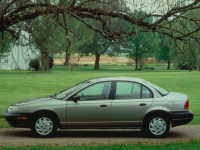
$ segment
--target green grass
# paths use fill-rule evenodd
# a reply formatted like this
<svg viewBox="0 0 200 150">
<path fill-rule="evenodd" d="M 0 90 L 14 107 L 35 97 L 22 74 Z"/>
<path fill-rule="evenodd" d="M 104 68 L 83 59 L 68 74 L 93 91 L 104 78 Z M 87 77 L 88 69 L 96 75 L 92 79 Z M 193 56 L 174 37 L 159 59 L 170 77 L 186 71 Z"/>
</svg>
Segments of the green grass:
<svg viewBox="0 0 200 150">
<path fill-rule="evenodd" d="M 0 149 L 13 150 L 27 150 L 25 149 L 34 150 L 38 150 L 36 149 L 45 150 L 51 150 L 55 149 L 66 150 L 145 150 L 143 149 L 148 150 L 198 150 L 200 146 L 200 140 L 187 140 L 183 142 L 178 142 L 176 143 L 174 142 L 166 144 L 163 143 L 153 144 L 149 141 L 142 144 L 140 143 L 129 144 L 131 143 L 123 144 L 112 144 L 94 145 L 96 144 L 90 145 L 68 145 L 64 146 L 54 145 L 47 145 L 31 146 L 29 145 L 21 147 L 15 147 L 5 146 L 0 147 Z"/>
<path fill-rule="evenodd" d="M 167 66 L 159 66 L 155 64 L 150 65 L 151 66 L 155 67 L 155 70 L 150 70 L 134 71 L 134 66 L 116 65 L 102 65 L 100 70 L 93 70 L 93 66 L 84 66 L 74 67 L 72 72 L 69 71 L 68 67 L 62 66 L 55 66 L 51 72 L 34 72 L 29 70 L 17 71 L 12 70 L 10 71 L 4 70 L 0 70 L 0 113 L 6 110 L 7 107 L 12 103 L 23 99 L 41 96 L 49 95 L 64 89 L 73 85 L 79 82 L 87 79 L 100 77 L 111 76 L 120 76 L 137 77 L 145 79 L 150 81 L 170 91 L 178 92 L 187 94 L 190 99 L 190 109 L 195 113 L 195 118 L 192 124 L 200 124 L 200 103 L 199 99 L 200 95 L 199 88 L 200 90 L 200 72 L 196 71 L 188 72 L 190 71 L 182 71 L 173 69 L 169 71 L 166 70 Z M 5 127 L 4 123 L 0 119 L 0 127 Z M 0 117 L 2 117 L 1 113 Z"/>
</svg>

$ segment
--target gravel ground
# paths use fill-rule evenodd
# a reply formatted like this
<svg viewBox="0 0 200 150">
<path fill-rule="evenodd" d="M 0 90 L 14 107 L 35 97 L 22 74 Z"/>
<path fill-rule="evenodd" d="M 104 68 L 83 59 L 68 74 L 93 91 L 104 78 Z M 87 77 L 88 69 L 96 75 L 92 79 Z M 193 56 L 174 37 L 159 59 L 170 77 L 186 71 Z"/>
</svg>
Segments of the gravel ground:
<svg viewBox="0 0 200 150">
<path fill-rule="evenodd" d="M 183 141 L 183 142 L 188 141 L 192 139 L 200 139 L 200 125 L 183 125 L 185 126 L 174 127 L 176 128 L 171 128 L 169 135 L 165 138 L 158 139 L 150 138 L 145 138 L 143 134 L 140 130 L 99 130 L 59 130 L 58 129 L 53 138 L 36 138 L 34 137 L 29 129 L 16 129 L 12 128 L 4 129 L 0 129 L 0 146 L 17 146 L 38 145 L 42 144 L 47 145 L 51 144 L 62 145 L 67 145 L 74 144 L 72 145 L 89 144 L 95 144 L 95 145 L 123 143 L 141 143 L 154 144 L 174 142 Z"/>
</svg>

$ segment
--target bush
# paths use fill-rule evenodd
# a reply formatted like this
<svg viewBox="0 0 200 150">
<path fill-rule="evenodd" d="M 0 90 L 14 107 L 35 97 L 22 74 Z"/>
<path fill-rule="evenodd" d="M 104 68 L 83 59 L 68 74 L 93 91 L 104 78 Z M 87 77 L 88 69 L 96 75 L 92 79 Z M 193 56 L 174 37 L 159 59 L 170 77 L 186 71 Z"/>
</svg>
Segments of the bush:
<svg viewBox="0 0 200 150">
<path fill-rule="evenodd" d="M 48 56 L 49 62 L 49 66 L 51 70 L 54 64 L 54 61 L 52 56 Z"/>
<path fill-rule="evenodd" d="M 143 67 L 143 69 L 155 70 L 155 68 L 153 67 L 149 67 L 145 66 L 147 67 Z"/>
<path fill-rule="evenodd" d="M 192 65 L 186 62 L 182 62 L 178 64 L 177 67 L 178 69 L 183 70 L 196 70 L 197 69 L 195 65 Z"/>
<path fill-rule="evenodd" d="M 35 71 L 39 70 L 39 64 L 40 66 L 39 61 L 39 59 L 37 58 L 33 59 L 31 59 L 29 63 L 29 67 L 34 69 Z"/>
<path fill-rule="evenodd" d="M 89 64 L 85 64 L 82 66 L 89 66 Z"/>
<path fill-rule="evenodd" d="M 40 60 L 37 58 L 33 58 L 35 59 L 31 59 L 29 63 L 29 67 L 34 69 L 35 71 L 39 70 L 40 62 L 39 64 Z M 48 55 L 49 63 L 49 67 L 51 70 L 54 64 L 54 62 L 53 57 L 49 56 Z"/>
</svg>

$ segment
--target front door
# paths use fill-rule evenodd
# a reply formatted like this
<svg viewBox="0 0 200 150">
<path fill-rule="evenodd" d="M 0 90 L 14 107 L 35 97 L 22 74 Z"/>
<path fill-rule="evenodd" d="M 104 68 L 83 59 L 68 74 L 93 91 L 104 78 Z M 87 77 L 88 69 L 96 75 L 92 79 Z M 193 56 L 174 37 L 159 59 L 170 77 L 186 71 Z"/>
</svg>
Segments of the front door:
<svg viewBox="0 0 200 150">
<path fill-rule="evenodd" d="M 89 127 L 106 126 L 110 126 L 110 117 L 111 101 L 109 98 L 110 96 L 111 82 L 100 82 L 102 83 L 97 83 L 90 86 L 78 92 L 75 96 L 79 98 L 76 102 L 71 99 L 69 99 L 67 105 L 67 122 L 69 127 Z"/>
</svg>

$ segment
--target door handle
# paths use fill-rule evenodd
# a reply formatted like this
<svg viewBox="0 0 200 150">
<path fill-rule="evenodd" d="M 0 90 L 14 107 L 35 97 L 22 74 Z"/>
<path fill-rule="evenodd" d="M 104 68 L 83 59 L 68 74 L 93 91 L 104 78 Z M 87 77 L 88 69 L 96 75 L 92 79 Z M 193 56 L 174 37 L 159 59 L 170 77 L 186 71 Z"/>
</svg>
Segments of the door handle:
<svg viewBox="0 0 200 150">
<path fill-rule="evenodd" d="M 146 106 L 146 103 L 140 103 L 142 104 L 138 104 L 141 106 Z"/>
<path fill-rule="evenodd" d="M 99 106 L 101 107 L 107 107 L 107 105 L 103 104 L 101 105 Z"/>
</svg>

